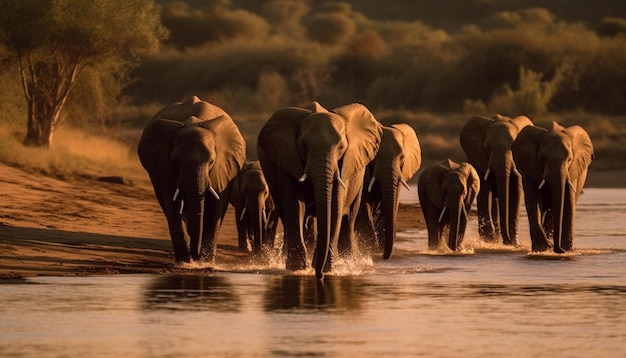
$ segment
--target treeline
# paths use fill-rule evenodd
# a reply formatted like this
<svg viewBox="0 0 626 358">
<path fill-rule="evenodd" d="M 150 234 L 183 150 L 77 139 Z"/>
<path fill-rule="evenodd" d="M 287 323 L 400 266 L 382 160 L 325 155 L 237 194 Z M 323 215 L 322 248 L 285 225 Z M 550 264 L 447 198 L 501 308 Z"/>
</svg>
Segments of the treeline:
<svg viewBox="0 0 626 358">
<path fill-rule="evenodd" d="M 292 0 L 257 1 L 252 9 L 237 8 L 230 0 L 162 1 L 161 21 L 171 34 L 160 52 L 145 58 L 131 76 L 137 79 L 126 88 L 126 93 L 138 104 L 179 100 L 192 93 L 214 102 L 235 113 L 266 112 L 285 105 L 298 105 L 319 99 L 327 108 L 358 100 L 373 109 L 398 109 L 441 112 L 503 113 L 537 115 L 545 112 L 582 111 L 609 114 L 626 114 L 626 18 L 609 14 L 594 23 L 563 20 L 545 8 L 524 8 L 496 12 L 463 26 L 434 27 L 418 20 L 402 20 L 388 21 L 356 11 L 348 2 Z"/>
</svg>

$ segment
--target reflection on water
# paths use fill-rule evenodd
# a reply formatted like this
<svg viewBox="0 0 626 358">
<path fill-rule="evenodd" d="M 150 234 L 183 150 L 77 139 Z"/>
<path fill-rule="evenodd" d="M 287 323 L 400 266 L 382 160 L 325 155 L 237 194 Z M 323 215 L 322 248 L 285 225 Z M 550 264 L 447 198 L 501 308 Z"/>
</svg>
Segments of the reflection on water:
<svg viewBox="0 0 626 358">
<path fill-rule="evenodd" d="M 28 279 L 28 284 L 0 285 L 0 357 L 186 357 L 205 356 L 228 357 L 309 356 L 334 357 L 426 356 L 443 357 L 623 357 L 626 346 L 626 190 L 607 191 L 588 189 L 578 202 L 575 253 L 564 255 L 549 253 L 531 254 L 526 250 L 484 245 L 469 234 L 468 241 L 474 248 L 462 254 L 445 254 L 428 252 L 425 232 L 418 230 L 401 232 L 398 236 L 397 249 L 390 260 L 372 259 L 366 267 L 347 268 L 339 273 L 327 275 L 322 284 L 316 280 L 313 273 L 293 274 L 273 268 L 268 270 L 233 268 L 208 273 L 202 270 L 186 275 L 127 275 L 84 277 L 44 277 Z"/>
<path fill-rule="evenodd" d="M 336 312 L 343 311 L 355 311 L 361 308 L 362 293 L 356 277 L 329 276 L 323 283 L 319 281 L 313 276 L 279 276 L 270 278 L 264 296 L 264 309 L 269 312 L 276 311 L 309 310 L 316 310 L 323 311 L 332 310 Z"/>
<path fill-rule="evenodd" d="M 178 310 L 201 311 L 238 312 L 242 305 L 240 297 L 236 294 L 231 282 L 227 278 L 218 276 L 194 275 L 167 275 L 156 277 L 150 281 L 145 290 L 145 296 L 143 308 L 147 310 Z"/>
</svg>

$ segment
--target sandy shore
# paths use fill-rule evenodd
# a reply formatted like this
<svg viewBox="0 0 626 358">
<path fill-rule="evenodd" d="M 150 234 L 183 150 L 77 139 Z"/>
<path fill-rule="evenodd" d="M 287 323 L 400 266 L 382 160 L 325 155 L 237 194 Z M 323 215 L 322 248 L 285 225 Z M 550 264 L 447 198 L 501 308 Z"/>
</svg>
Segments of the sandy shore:
<svg viewBox="0 0 626 358">
<path fill-rule="evenodd" d="M 185 269 L 173 266 L 173 256 L 165 219 L 156 201 L 148 181 L 130 184 L 119 184 L 91 179 L 83 179 L 66 181 L 30 173 L 0 164 L 0 281 L 15 280 L 30 276 L 51 275 L 79 275 L 133 273 L 160 273 L 177 272 Z M 248 261 L 250 256 L 237 250 L 237 236 L 233 213 L 231 209 L 225 218 L 218 243 L 217 264 L 227 264 Z M 626 176 L 626 170 L 608 172 L 590 173 L 587 187 L 623 187 Z M 397 225 L 400 231 L 424 227 L 423 218 L 418 206 L 404 204 L 400 209 Z"/>
</svg>

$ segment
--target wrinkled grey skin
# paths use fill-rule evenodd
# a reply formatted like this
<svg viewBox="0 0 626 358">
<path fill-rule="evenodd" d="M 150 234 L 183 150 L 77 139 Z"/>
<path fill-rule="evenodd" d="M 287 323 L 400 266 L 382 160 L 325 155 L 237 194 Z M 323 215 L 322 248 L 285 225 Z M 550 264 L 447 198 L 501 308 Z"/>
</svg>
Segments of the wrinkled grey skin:
<svg viewBox="0 0 626 358">
<path fill-rule="evenodd" d="M 260 253 L 263 247 L 270 249 L 274 248 L 276 229 L 278 222 L 278 214 L 275 209 L 273 201 L 259 161 L 248 161 L 244 166 L 237 176 L 232 180 L 230 192 L 229 201 L 235 210 L 235 217 L 238 234 L 238 246 L 241 251 L 250 251 L 250 247 L 256 253 Z"/>
<path fill-rule="evenodd" d="M 360 203 L 365 168 L 374 157 L 379 147 L 383 128 L 367 108 L 360 104 L 350 104 L 329 111 L 317 103 L 313 103 L 309 108 L 283 108 L 274 113 L 261 130 L 258 137 L 258 156 L 284 228 L 284 249 L 286 253 L 286 268 L 292 270 L 299 270 L 307 268 L 307 252 L 303 231 L 305 217 L 315 216 L 317 238 L 312 263 L 318 279 L 323 279 L 323 273 L 331 270 L 335 252 L 344 253 L 351 252 L 357 248 L 354 239 L 354 224 Z"/>
<path fill-rule="evenodd" d="M 535 126 L 527 127 L 522 130 L 513 144 L 512 151 L 523 181 L 526 211 L 528 215 L 533 252 L 546 251 L 552 246 L 555 253 L 562 253 L 572 250 L 576 201 L 581 194 L 594 153 L 592 142 L 586 131 L 580 126 L 563 127 L 554 121 L 550 130 Z M 553 246 L 548 240 L 549 236 L 553 238 Z"/>
<path fill-rule="evenodd" d="M 497 115 L 492 118 L 477 116 L 472 117 L 464 126 L 460 135 L 460 143 L 467 156 L 468 162 L 476 169 L 481 181 L 480 191 L 477 198 L 478 224 L 479 235 L 483 240 L 494 242 L 500 239 L 506 245 L 517 245 L 518 225 L 523 193 L 521 177 L 517 170 L 510 147 L 520 131 L 527 126 L 533 126 L 532 120 L 524 116 L 512 118 Z"/>
<path fill-rule="evenodd" d="M 373 250 L 383 247 L 383 258 L 388 259 L 391 255 L 396 235 L 396 222 L 399 205 L 400 186 L 403 185 L 408 189 L 407 181 L 413 177 L 421 165 L 421 148 L 416 133 L 409 125 L 402 123 L 383 128 L 383 133 L 380 147 L 374 160 L 367 166 L 360 209 L 357 217 L 356 232 L 360 242 L 366 249 Z"/>
<path fill-rule="evenodd" d="M 423 171 L 418 180 L 418 192 L 420 204 L 426 223 L 428 231 L 428 241 L 429 249 L 434 250 L 438 249 L 442 243 L 444 231 L 448 231 L 447 245 L 453 252 L 460 248 L 465 232 L 472 203 L 480 190 L 480 180 L 476 171 L 469 163 L 457 163 L 449 159 L 433 165 Z"/>
<path fill-rule="evenodd" d="M 187 262 L 191 260 L 211 262 L 215 259 L 217 237 L 222 220 L 228 205 L 228 184 L 237 174 L 245 162 L 246 150 L 245 142 L 234 122 L 228 114 L 218 107 L 203 101 L 195 96 L 184 102 L 178 102 L 167 106 L 157 113 L 145 126 L 138 147 L 139 159 L 149 175 L 158 201 L 166 217 L 175 255 L 176 262 Z"/>
</svg>

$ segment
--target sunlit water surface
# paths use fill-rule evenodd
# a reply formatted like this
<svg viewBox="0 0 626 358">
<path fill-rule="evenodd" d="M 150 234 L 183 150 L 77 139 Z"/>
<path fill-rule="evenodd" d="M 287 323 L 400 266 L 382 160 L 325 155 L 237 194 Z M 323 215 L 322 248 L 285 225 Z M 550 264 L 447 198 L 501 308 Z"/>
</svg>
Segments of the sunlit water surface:
<svg viewBox="0 0 626 358">
<path fill-rule="evenodd" d="M 458 254 L 428 252 L 425 230 L 411 230 L 400 233 L 392 258 L 388 260 L 362 258 L 340 263 L 333 274 L 326 276 L 323 285 L 316 281 L 312 272 L 290 273 L 278 266 L 220 268 L 217 273 L 199 269 L 197 275 L 127 275 L 84 277 L 45 277 L 29 279 L 26 284 L 0 285 L 0 357 L 230 357 L 304 356 L 323 357 L 399 357 L 412 356 L 455 357 L 622 357 L 626 356 L 626 189 L 586 189 L 577 206 L 575 252 L 567 255 L 529 254 L 528 223 L 523 215 L 520 241 L 524 248 L 515 249 L 483 244 L 476 238 L 476 220 L 473 216 L 463 252 Z M 414 191 L 402 193 L 404 203 L 416 202 Z"/>
</svg>

